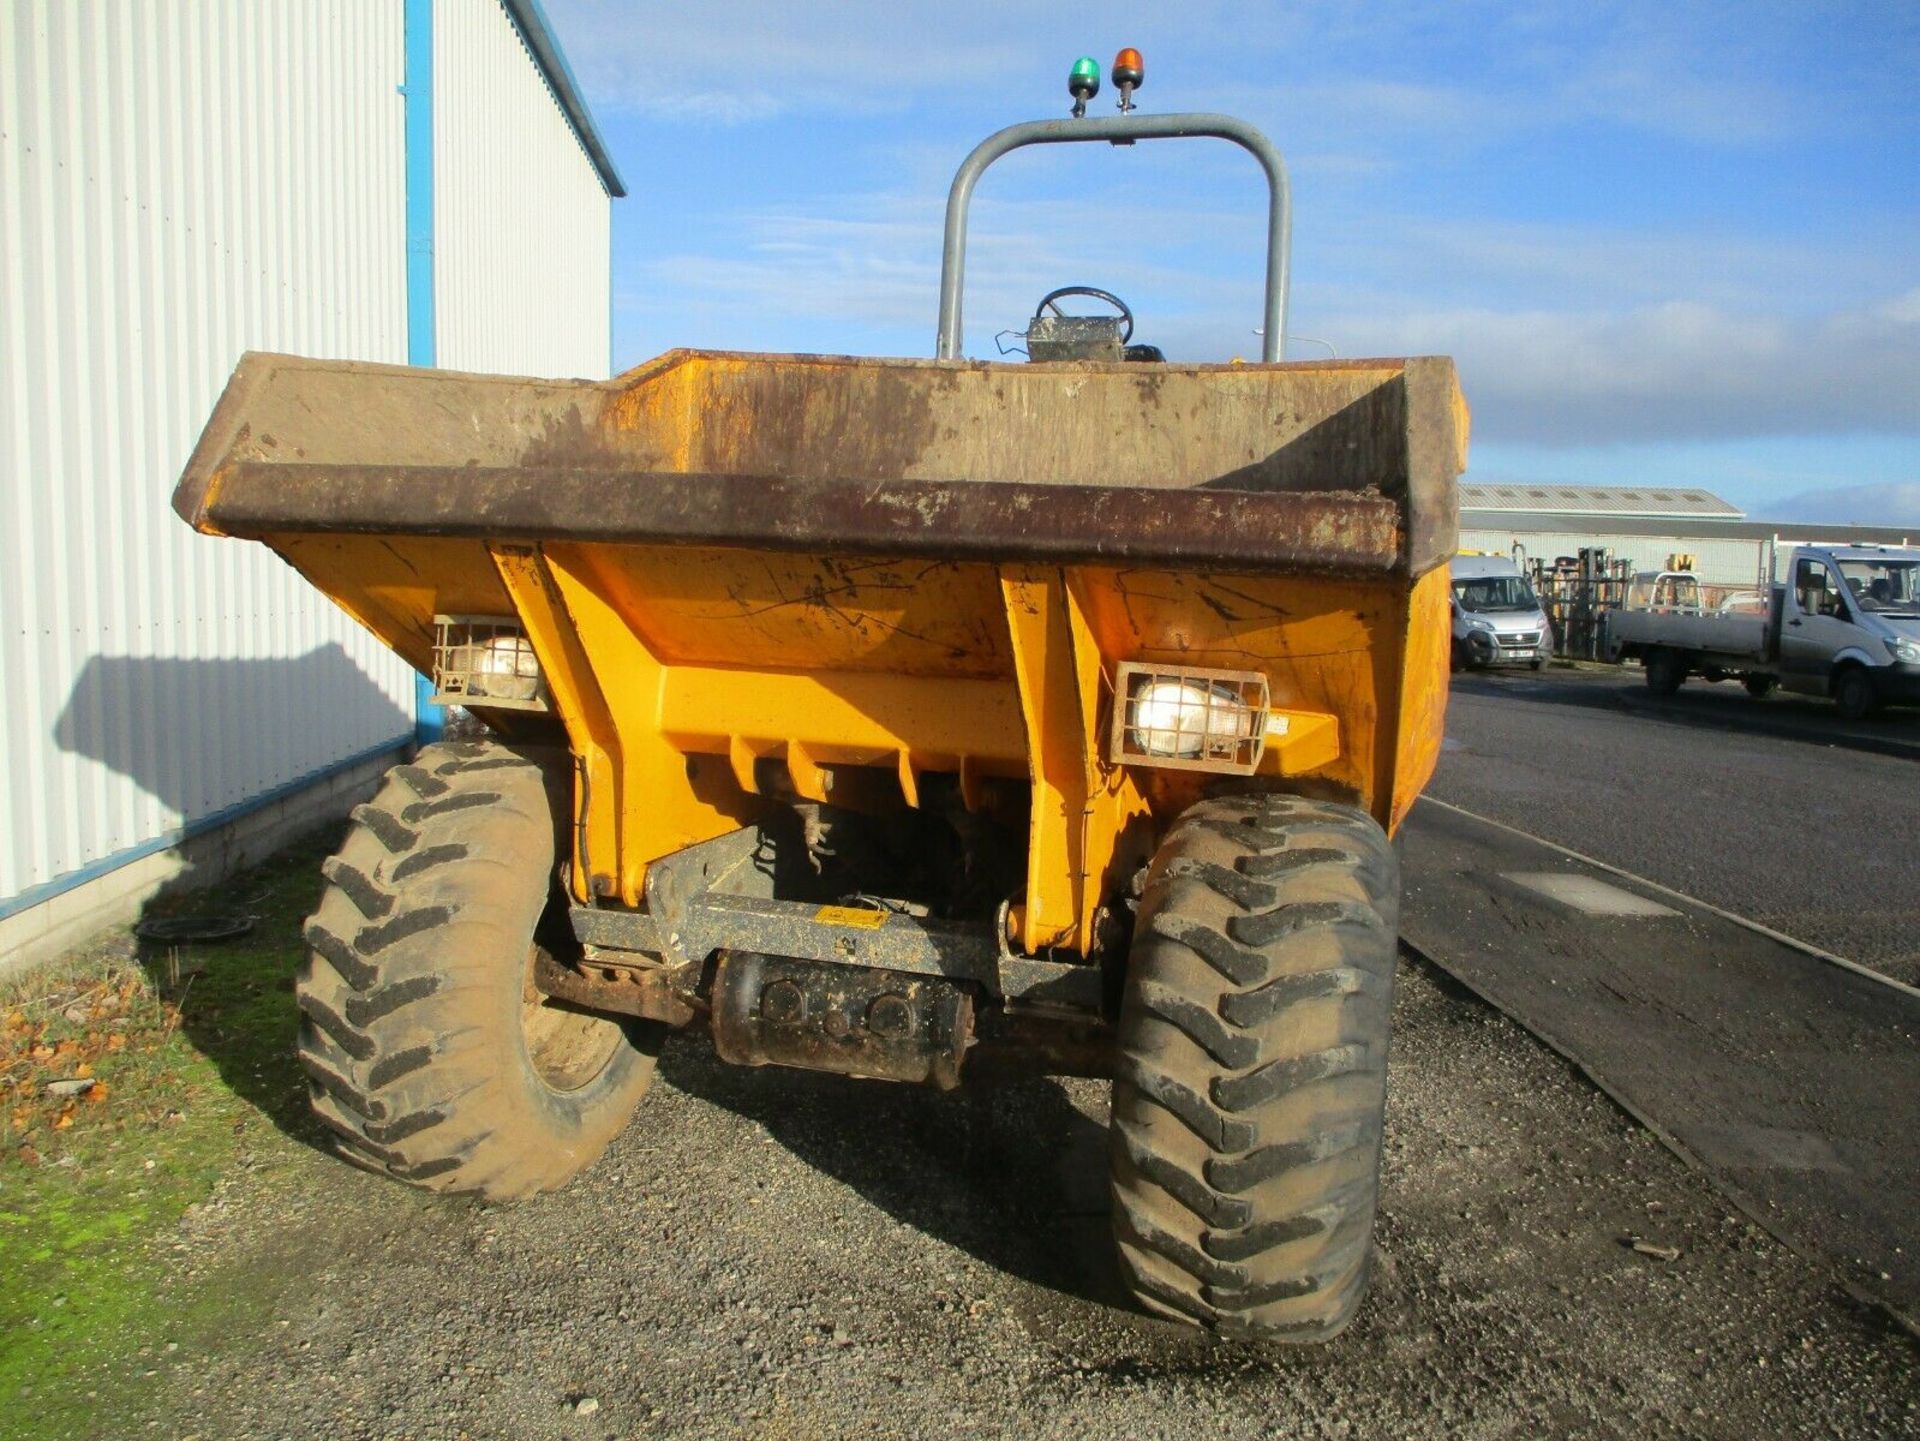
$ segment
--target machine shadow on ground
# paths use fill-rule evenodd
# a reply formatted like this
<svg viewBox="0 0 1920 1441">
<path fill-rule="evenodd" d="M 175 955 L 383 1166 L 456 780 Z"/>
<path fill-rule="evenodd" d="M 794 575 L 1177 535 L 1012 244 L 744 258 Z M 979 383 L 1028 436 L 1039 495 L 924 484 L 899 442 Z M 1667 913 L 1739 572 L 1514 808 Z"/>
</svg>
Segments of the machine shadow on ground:
<svg viewBox="0 0 1920 1441">
<path fill-rule="evenodd" d="M 313 1116 L 296 1050 L 299 1019 L 293 983 L 305 949 L 301 926 L 317 903 L 323 859 L 338 847 L 342 826 L 330 826 L 258 866 L 241 872 L 210 889 L 171 887 L 144 907 L 140 922 L 191 915 L 245 916 L 254 921 L 250 932 L 230 940 L 181 944 L 135 939 L 135 955 L 156 991 L 178 1008 L 179 1030 L 213 1065 L 225 1086 L 290 1138 L 330 1156 L 335 1153 L 328 1132 Z"/>
<path fill-rule="evenodd" d="M 752 1122 L 804 1163 L 843 1182 L 890 1216 L 996 1269 L 1067 1296 L 1132 1311 L 1109 1244 L 1106 1128 L 1079 1111 L 1058 1081 L 1047 1078 L 1005 1079 L 943 1093 L 927 1088 L 769 1068 L 737 1068 L 716 1059 L 700 1039 L 671 1040 L 661 1058 L 660 1077 L 677 1088 Z"/>
<path fill-rule="evenodd" d="M 341 736 L 398 744 L 413 722 L 338 644 L 327 644 L 295 657 L 215 660 L 99 655 L 88 660 L 53 725 L 57 746 L 125 777 L 164 808 L 187 835 L 185 866 L 143 907 L 140 922 L 198 914 L 251 923 L 245 933 L 223 941 L 138 941 L 134 952 L 156 989 L 179 1009 L 178 1029 L 211 1061 L 228 1087 L 293 1139 L 330 1152 L 324 1131 L 312 1118 L 294 1048 L 298 1020 L 292 983 L 304 949 L 300 928 L 318 898 L 321 862 L 339 843 L 338 825 L 243 869 L 232 870 L 258 851 L 260 841 L 232 841 L 220 826 L 234 797 L 268 794 L 303 778 L 283 773 L 289 759 L 274 737 L 303 736 L 316 768 L 335 758 Z M 233 733 L 232 716 L 244 713 L 261 733 L 246 747 L 222 749 L 217 737 Z M 309 718 L 317 710 L 330 716 L 327 735 L 316 734 Z"/>
</svg>

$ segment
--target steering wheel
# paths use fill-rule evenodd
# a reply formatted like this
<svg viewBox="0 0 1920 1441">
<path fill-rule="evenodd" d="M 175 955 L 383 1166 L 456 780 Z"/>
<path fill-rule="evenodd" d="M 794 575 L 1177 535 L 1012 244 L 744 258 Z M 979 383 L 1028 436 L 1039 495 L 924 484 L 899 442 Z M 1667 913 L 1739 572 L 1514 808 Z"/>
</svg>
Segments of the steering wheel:
<svg viewBox="0 0 1920 1441">
<path fill-rule="evenodd" d="M 1067 317 L 1057 301 L 1069 296 L 1084 296 L 1103 301 L 1115 309 L 1123 323 L 1123 330 L 1120 340 L 1123 345 L 1130 340 L 1134 327 L 1134 320 L 1131 310 L 1120 298 L 1108 291 L 1088 286 L 1066 286 L 1051 291 L 1039 301 L 1033 316 L 1036 320 L 1049 309 L 1057 316 Z"/>
</svg>

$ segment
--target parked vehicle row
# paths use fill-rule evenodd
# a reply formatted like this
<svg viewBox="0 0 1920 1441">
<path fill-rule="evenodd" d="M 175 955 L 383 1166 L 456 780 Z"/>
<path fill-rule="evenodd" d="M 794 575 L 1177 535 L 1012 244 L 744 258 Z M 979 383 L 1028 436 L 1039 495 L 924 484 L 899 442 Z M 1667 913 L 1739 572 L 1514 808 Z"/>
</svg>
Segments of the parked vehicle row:
<svg viewBox="0 0 1920 1441">
<path fill-rule="evenodd" d="M 1628 606 L 1608 615 L 1605 646 L 1610 660 L 1641 662 L 1653 693 L 1671 695 L 1692 675 L 1711 680 L 1738 679 L 1757 697 L 1779 689 L 1798 694 L 1831 697 L 1845 717 L 1859 720 L 1885 704 L 1920 704 L 1920 549 L 1882 546 L 1801 547 L 1779 553 L 1767 595 L 1747 604 L 1725 604 L 1711 611 L 1701 604 L 1698 578 L 1684 572 L 1663 572 L 1630 589 Z"/>
</svg>

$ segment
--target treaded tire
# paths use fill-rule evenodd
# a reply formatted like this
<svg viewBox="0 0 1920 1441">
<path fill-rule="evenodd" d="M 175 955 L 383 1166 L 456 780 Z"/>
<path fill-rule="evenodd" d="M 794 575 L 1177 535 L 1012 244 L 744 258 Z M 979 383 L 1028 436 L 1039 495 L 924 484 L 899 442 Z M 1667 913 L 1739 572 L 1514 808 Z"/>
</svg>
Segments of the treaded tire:
<svg viewBox="0 0 1920 1441">
<path fill-rule="evenodd" d="M 1742 684 L 1749 695 L 1756 699 L 1764 699 L 1771 695 L 1778 683 L 1774 676 L 1750 674 L 1743 677 Z"/>
<path fill-rule="evenodd" d="M 1687 672 L 1677 656 L 1667 650 L 1653 650 L 1643 658 L 1646 685 L 1653 695 L 1663 697 L 1675 695 L 1685 680 Z"/>
<path fill-rule="evenodd" d="M 1878 706 L 1878 699 L 1872 680 L 1864 668 L 1856 664 L 1850 664 L 1840 669 L 1833 682 L 1832 693 L 1840 715 L 1848 721 L 1859 721 L 1872 717 Z"/>
<path fill-rule="evenodd" d="M 1224 1332 L 1300 1342 L 1329 1340 L 1347 1326 L 1366 1291 L 1378 1184 L 1397 926 L 1398 861 L 1372 818 L 1350 807 L 1284 795 L 1202 801 L 1180 817 L 1152 861 L 1142 897 L 1122 1006 L 1111 1132 L 1113 1220 L 1123 1274 L 1136 1299 L 1150 1311 Z"/>
<path fill-rule="evenodd" d="M 390 769 L 374 801 L 354 808 L 352 827 L 339 853 L 324 864 L 328 883 L 304 933 L 310 949 L 295 986 L 301 1019 L 298 1047 L 316 1116 L 335 1134 L 339 1152 L 357 1165 L 427 1189 L 509 1199 L 559 1187 L 594 1161 L 620 1130 L 651 1082 L 661 1031 L 542 1006 L 528 983 L 536 933 L 550 904 L 566 772 L 543 751 L 485 741 L 426 746 L 413 762 Z"/>
</svg>

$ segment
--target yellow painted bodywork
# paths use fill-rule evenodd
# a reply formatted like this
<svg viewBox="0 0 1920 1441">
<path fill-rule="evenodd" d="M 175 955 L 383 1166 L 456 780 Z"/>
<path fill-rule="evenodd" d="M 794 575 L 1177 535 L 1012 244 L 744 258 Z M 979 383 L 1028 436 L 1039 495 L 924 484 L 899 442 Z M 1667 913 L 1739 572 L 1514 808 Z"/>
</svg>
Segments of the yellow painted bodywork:
<svg viewBox="0 0 1920 1441">
<path fill-rule="evenodd" d="M 1396 827 L 1438 758 L 1447 682 L 1446 570 L 1414 582 L 916 560 L 894 561 L 726 549 L 581 543 L 506 544 L 419 537 L 274 536 L 274 547 L 416 665 L 425 667 L 435 611 L 520 616 L 577 759 L 574 892 L 639 907 L 650 862 L 753 820 L 773 775 L 783 795 L 870 809 L 922 804 L 928 776 L 949 775 L 970 809 L 990 782 L 1026 784 L 1031 796 L 1026 890 L 1012 908 L 1013 939 L 1028 952 L 1089 950 L 1127 872 L 1148 857 L 1163 827 L 1216 778 L 1184 771 L 1113 766 L 1105 757 L 1118 660 L 1261 671 L 1289 727 L 1269 743 L 1259 774 L 1273 784 L 1347 798 Z"/>
<path fill-rule="evenodd" d="M 1007 818 L 1028 800 L 1025 893 L 1011 899 L 1012 938 L 1028 951 L 1091 952 L 1125 877 L 1215 777 L 1165 768 L 1116 766 L 1106 757 L 1119 661 L 1259 672 L 1285 721 L 1249 784 L 1348 799 L 1394 829 L 1430 775 L 1440 750 L 1447 685 L 1447 577 L 1453 477 L 1464 463 L 1466 411 L 1445 361 L 1374 361 L 1264 367 L 1016 366 L 676 353 L 601 386 L 265 359 L 237 374 L 175 501 L 203 530 L 217 531 L 230 466 L 306 460 L 370 470 L 424 465 L 510 477 L 551 467 L 658 474 L 1319 492 L 1396 501 L 1403 528 L 1362 538 L 1333 518 L 1299 539 L 1335 559 L 1372 545 L 1371 559 L 1333 574 L 923 558 L 623 539 L 351 533 L 351 514 L 296 530 L 247 528 L 419 670 L 430 669 L 434 614 L 519 616 L 540 662 L 554 713 L 576 758 L 571 885 L 576 896 L 642 907 L 653 861 L 754 820 L 778 797 L 873 810 L 955 804 Z M 542 718 L 504 712 L 488 719 L 513 734 L 535 734 Z M 1407 524 L 1419 486 L 1430 517 L 1426 531 Z"/>
</svg>

